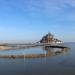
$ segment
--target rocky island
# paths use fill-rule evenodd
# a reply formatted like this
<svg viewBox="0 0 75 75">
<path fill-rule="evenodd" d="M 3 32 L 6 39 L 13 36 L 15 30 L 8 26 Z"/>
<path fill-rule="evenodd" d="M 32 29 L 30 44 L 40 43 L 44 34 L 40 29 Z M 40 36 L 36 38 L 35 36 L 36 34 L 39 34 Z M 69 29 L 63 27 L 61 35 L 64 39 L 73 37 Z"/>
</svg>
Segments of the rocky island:
<svg viewBox="0 0 75 75">
<path fill-rule="evenodd" d="M 43 36 L 41 40 L 35 43 L 29 44 L 10 44 L 8 43 L 0 44 L 0 50 L 9 50 L 14 49 L 12 50 L 17 49 L 23 49 L 31 47 L 41 46 L 50 45 L 55 45 L 63 43 L 63 41 L 61 41 L 54 37 L 53 34 L 49 33 L 47 34 L 44 36 Z"/>
</svg>

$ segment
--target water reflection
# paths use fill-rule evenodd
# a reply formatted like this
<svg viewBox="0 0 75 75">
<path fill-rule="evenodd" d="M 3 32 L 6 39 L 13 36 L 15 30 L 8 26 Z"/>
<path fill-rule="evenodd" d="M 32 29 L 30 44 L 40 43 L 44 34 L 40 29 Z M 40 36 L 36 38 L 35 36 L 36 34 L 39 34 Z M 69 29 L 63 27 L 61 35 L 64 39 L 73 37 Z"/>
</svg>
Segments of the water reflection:
<svg viewBox="0 0 75 75">
<path fill-rule="evenodd" d="M 46 58 L 52 56 L 58 55 L 62 55 L 66 54 L 69 50 L 68 48 L 60 48 L 62 49 L 56 48 L 58 49 L 54 48 L 49 48 L 43 47 L 43 50 L 46 52 L 42 54 L 28 54 L 16 55 L 0 55 L 0 58 L 14 58 L 12 59 L 19 58 Z"/>
<path fill-rule="evenodd" d="M 43 48 L 46 52 L 46 56 L 51 56 L 63 54 L 63 55 L 67 53 L 69 50 L 69 48 L 59 48 L 61 49 L 57 48 L 47 48 L 45 47 Z"/>
</svg>

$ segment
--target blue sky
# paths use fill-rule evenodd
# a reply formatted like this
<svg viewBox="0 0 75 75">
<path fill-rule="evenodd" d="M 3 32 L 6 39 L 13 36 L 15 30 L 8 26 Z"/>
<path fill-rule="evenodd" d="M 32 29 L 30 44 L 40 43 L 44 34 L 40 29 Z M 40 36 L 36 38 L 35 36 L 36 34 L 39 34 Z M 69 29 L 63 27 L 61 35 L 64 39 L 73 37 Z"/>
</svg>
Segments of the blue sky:
<svg viewBox="0 0 75 75">
<path fill-rule="evenodd" d="M 22 42 L 27 41 L 34 41 L 32 40 L 36 41 L 39 40 L 42 36 L 49 32 L 53 33 L 55 36 L 55 37 L 67 42 L 75 41 L 75 0 L 0 0 L 0 41 L 24 41 Z"/>
</svg>

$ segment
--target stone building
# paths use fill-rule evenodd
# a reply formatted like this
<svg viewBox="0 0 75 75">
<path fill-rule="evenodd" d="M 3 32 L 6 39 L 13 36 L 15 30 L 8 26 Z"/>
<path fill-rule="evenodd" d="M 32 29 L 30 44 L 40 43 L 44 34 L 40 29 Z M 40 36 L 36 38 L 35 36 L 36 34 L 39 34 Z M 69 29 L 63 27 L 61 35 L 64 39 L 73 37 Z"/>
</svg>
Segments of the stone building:
<svg viewBox="0 0 75 75">
<path fill-rule="evenodd" d="M 52 43 L 53 42 L 53 38 L 54 36 L 50 33 L 49 33 L 44 36 L 43 37 L 40 41 L 40 43 Z"/>
<path fill-rule="evenodd" d="M 40 41 L 40 43 L 51 43 L 49 44 L 54 43 L 63 43 L 63 42 L 55 38 L 54 38 L 53 34 L 49 33 L 44 36 L 43 37 Z"/>
</svg>

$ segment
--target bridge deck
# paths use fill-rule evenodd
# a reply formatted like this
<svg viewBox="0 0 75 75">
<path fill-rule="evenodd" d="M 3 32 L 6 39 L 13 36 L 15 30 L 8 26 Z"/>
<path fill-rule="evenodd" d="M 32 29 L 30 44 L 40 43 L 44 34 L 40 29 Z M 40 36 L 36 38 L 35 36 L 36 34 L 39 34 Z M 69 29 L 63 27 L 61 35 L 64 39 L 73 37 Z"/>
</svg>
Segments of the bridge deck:
<svg viewBox="0 0 75 75">
<path fill-rule="evenodd" d="M 49 47 L 52 48 L 67 48 L 69 47 L 61 46 L 57 46 L 59 45 L 53 46 L 48 46 L 50 45 L 44 47 L 49 48 Z"/>
</svg>

